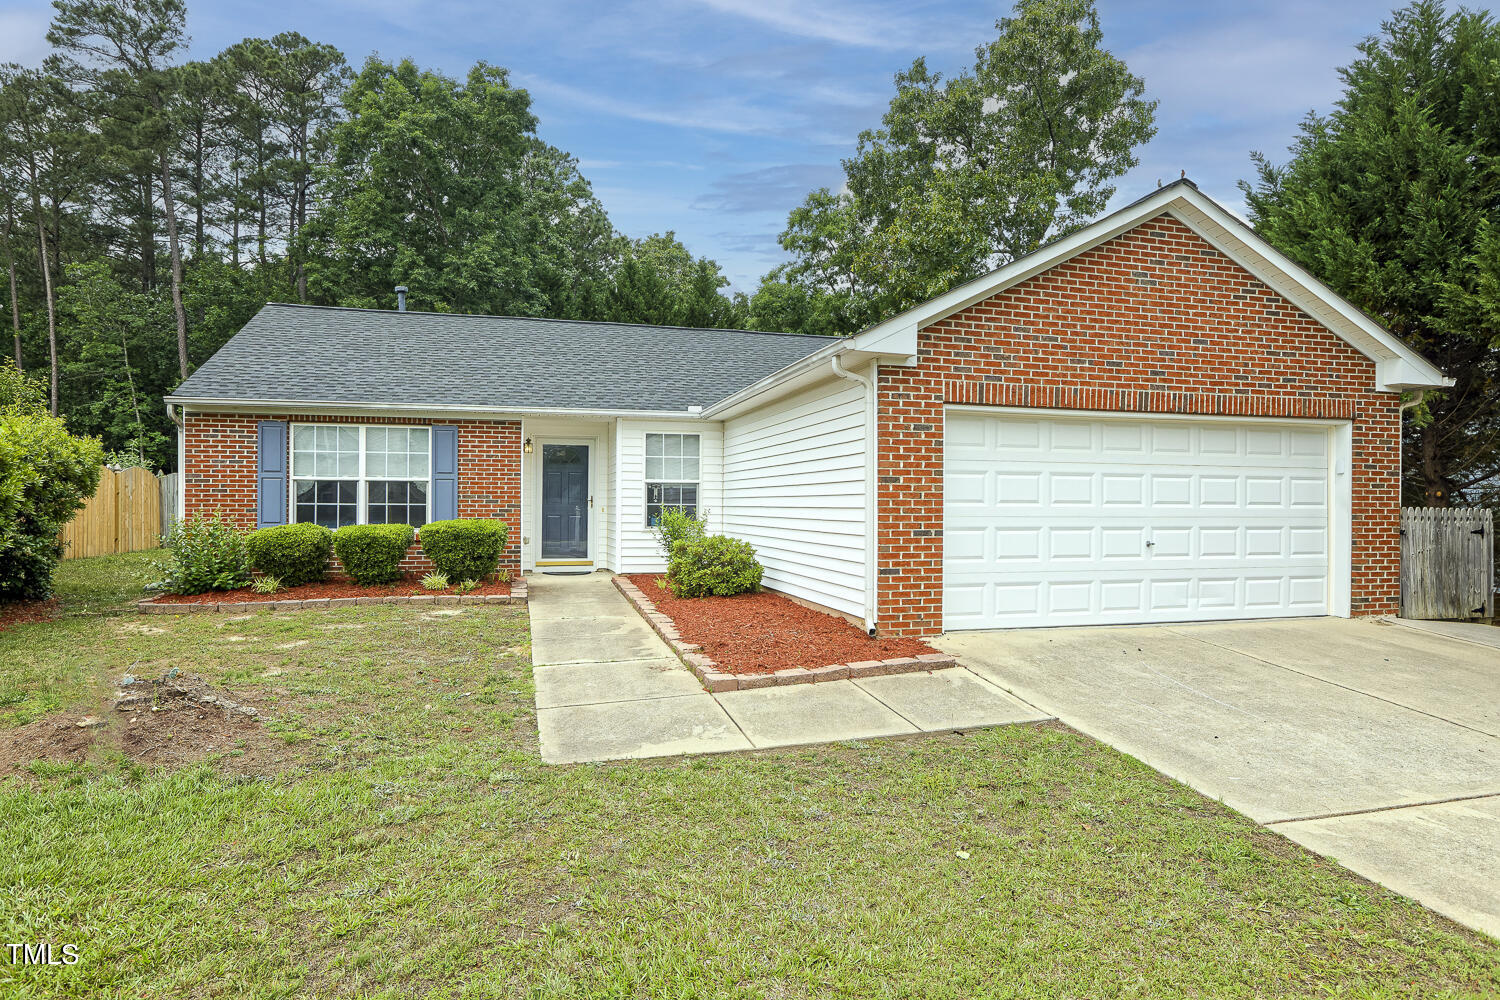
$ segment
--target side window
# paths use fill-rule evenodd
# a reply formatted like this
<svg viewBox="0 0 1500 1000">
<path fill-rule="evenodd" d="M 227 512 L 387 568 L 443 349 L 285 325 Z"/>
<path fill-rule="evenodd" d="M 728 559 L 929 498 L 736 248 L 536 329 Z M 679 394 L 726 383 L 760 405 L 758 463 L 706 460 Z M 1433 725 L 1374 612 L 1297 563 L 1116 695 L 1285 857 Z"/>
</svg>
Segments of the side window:
<svg viewBox="0 0 1500 1000">
<path fill-rule="evenodd" d="M 695 516 L 698 512 L 700 476 L 700 436 L 696 434 L 664 433 L 647 433 L 645 448 L 646 526 L 655 526 L 664 509 L 678 507 Z"/>
</svg>

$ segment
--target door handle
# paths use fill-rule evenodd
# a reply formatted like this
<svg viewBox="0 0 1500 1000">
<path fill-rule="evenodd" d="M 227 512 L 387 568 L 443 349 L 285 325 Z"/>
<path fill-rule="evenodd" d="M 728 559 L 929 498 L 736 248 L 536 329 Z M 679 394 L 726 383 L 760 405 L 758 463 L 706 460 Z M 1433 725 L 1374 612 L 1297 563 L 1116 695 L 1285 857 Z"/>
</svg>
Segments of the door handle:
<svg viewBox="0 0 1500 1000">
<path fill-rule="evenodd" d="M 1145 542 L 1146 547 L 1151 548 L 1149 547 L 1154 547 L 1154 541 L 1150 540 Z"/>
</svg>

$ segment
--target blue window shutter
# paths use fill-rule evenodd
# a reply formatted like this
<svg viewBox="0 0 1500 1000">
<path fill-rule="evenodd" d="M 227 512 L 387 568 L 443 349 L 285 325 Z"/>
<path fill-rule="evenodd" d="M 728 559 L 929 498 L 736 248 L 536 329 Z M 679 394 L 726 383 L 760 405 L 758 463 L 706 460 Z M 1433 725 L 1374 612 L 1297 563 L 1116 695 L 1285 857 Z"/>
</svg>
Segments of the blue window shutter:
<svg viewBox="0 0 1500 1000">
<path fill-rule="evenodd" d="M 453 426 L 432 426 L 431 431 L 432 517 L 433 521 L 457 518 L 457 428 Z"/>
<path fill-rule="evenodd" d="M 260 421 L 258 428 L 258 489 L 257 528 L 286 524 L 287 520 L 287 466 L 288 456 L 287 425 L 286 421 Z"/>
</svg>

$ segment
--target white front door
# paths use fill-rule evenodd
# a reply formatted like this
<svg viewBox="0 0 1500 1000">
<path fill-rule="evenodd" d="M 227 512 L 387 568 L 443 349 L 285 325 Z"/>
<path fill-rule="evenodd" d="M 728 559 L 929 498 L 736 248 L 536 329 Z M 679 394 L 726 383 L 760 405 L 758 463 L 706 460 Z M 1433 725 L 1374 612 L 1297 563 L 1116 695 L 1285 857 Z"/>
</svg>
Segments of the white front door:
<svg viewBox="0 0 1500 1000">
<path fill-rule="evenodd" d="M 1006 627 L 1138 623 L 1328 614 L 1330 565 L 1330 429 L 1269 420 L 1234 422 L 1163 418 L 1036 416 L 949 409 L 945 429 L 944 624 L 947 630 Z"/>
</svg>

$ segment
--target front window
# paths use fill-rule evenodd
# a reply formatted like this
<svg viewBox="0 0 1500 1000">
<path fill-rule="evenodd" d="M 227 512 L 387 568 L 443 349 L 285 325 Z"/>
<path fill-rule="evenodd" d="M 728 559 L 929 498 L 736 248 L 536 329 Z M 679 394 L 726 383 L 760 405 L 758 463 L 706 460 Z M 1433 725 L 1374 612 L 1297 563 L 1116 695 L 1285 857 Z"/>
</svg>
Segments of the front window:
<svg viewBox="0 0 1500 1000">
<path fill-rule="evenodd" d="M 668 508 L 680 508 L 697 517 L 700 470 L 700 440 L 698 434 L 647 433 L 645 450 L 646 510 L 646 526 L 654 526 L 659 522 L 662 511 Z"/>
<path fill-rule="evenodd" d="M 315 424 L 294 426 L 292 438 L 293 517 L 296 522 L 315 522 L 331 529 L 358 523 L 406 523 L 418 528 L 427 521 L 430 480 L 430 429 L 423 427 L 403 427 Z"/>
</svg>

